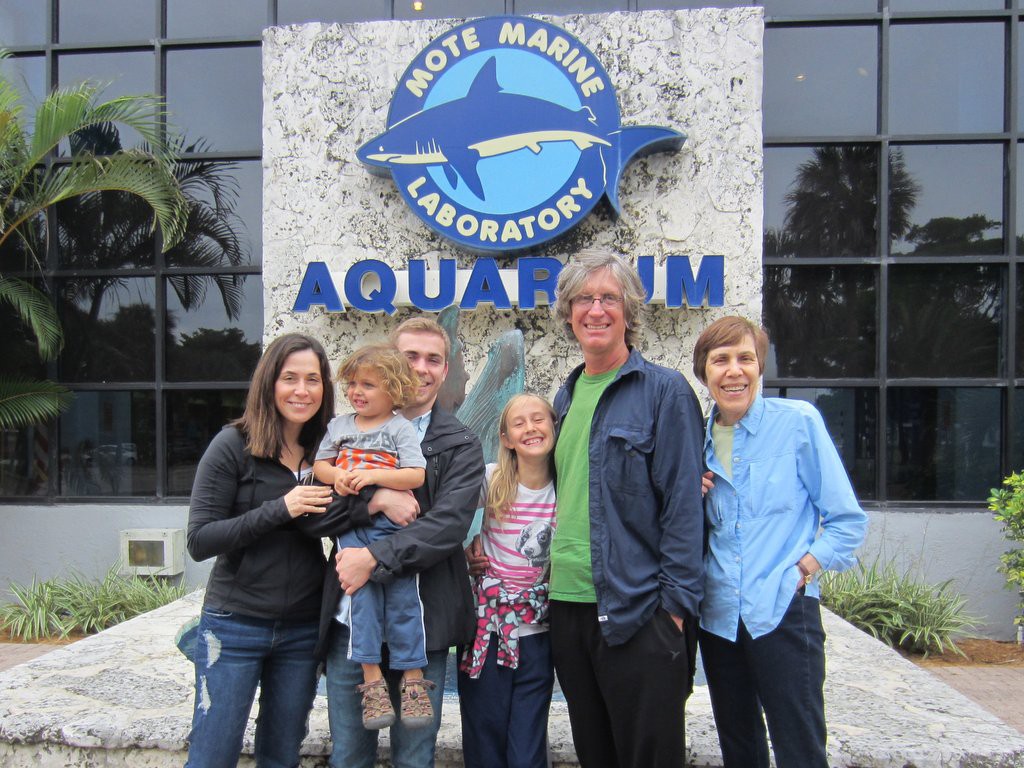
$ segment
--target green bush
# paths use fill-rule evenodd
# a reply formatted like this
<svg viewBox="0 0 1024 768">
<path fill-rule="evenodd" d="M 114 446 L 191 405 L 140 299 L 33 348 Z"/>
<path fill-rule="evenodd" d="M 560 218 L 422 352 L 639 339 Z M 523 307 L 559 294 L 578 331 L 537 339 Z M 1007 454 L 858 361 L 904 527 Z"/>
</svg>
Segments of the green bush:
<svg viewBox="0 0 1024 768">
<path fill-rule="evenodd" d="M 991 489 L 988 501 L 989 509 L 995 513 L 994 519 L 1001 523 L 1003 532 L 1009 542 L 1024 542 L 1024 473 L 1014 473 L 1004 479 L 1001 489 Z M 1015 624 L 1024 625 L 1024 548 L 1014 547 L 1000 556 L 1000 565 L 998 569 L 1005 577 L 1007 587 L 1017 590 L 1021 598 L 1018 604 L 1018 614 L 1015 618 Z"/>
<path fill-rule="evenodd" d="M 908 572 L 898 573 L 893 562 L 880 567 L 877 562 L 869 566 L 861 565 L 842 573 L 826 572 L 821 579 L 821 600 L 824 605 L 850 623 L 891 646 L 921 654 L 951 650 L 963 654 L 953 642 L 952 637 L 974 626 L 973 618 L 964 611 L 965 599 L 950 588 L 951 580 L 935 585 L 920 582 Z"/>
<path fill-rule="evenodd" d="M 188 592 L 188 587 L 149 577 L 123 576 L 118 573 L 119 564 L 111 567 L 100 581 L 89 580 L 77 572 L 66 578 L 32 582 L 28 587 L 12 583 L 10 589 L 17 601 L 0 607 L 0 631 L 25 641 L 33 641 L 48 637 L 66 637 L 73 632 L 92 634 L 178 599 Z"/>
</svg>

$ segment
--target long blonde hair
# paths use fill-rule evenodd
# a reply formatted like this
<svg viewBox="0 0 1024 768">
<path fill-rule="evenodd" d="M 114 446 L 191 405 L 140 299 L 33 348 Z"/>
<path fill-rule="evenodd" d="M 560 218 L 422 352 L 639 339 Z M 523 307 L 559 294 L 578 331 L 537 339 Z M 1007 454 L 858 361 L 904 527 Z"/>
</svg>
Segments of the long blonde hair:
<svg viewBox="0 0 1024 768">
<path fill-rule="evenodd" d="M 488 485 L 485 510 L 487 515 L 492 515 L 494 519 L 500 521 L 505 513 L 510 510 L 515 501 L 517 495 L 519 479 L 518 457 L 514 449 L 506 446 L 502 443 L 499 448 L 497 465 Z M 537 400 L 545 406 L 554 428 L 555 414 L 551 404 L 543 397 L 530 393 L 521 393 L 512 397 L 505 405 L 499 419 L 499 434 L 506 437 L 508 430 L 508 416 L 513 407 L 522 402 L 529 399 Z M 553 477 L 554 471 L 554 458 L 553 450 L 549 457 L 549 469 Z"/>
</svg>

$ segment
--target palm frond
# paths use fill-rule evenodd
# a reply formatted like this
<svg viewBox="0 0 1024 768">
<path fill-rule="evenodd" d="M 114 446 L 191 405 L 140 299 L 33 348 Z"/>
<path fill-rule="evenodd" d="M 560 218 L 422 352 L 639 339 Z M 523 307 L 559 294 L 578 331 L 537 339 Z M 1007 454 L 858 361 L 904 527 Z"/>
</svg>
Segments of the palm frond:
<svg viewBox="0 0 1024 768">
<path fill-rule="evenodd" d="M 31 381 L 23 379 L 1 378 L 0 383 L 0 429 L 15 428 L 55 418 L 70 405 L 73 394 L 65 388 L 51 381 Z"/>
<path fill-rule="evenodd" d="M 27 281 L 15 278 L 0 276 L 0 301 L 10 304 L 21 318 L 31 329 L 36 338 L 40 359 L 47 360 L 56 357 L 63 345 L 63 335 L 57 314 L 52 304 L 46 296 Z"/>
</svg>

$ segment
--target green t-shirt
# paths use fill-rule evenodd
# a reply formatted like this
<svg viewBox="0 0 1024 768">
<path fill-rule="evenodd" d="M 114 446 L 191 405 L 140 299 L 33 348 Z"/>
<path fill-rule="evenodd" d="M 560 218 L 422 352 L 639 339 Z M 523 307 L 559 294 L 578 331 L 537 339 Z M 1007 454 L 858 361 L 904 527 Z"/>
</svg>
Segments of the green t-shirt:
<svg viewBox="0 0 1024 768">
<path fill-rule="evenodd" d="M 732 462 L 733 444 L 733 438 L 735 430 L 735 426 L 724 426 L 712 421 L 712 435 L 714 452 L 726 472 L 726 478 L 731 481 L 733 472 Z"/>
<path fill-rule="evenodd" d="M 575 383 L 571 405 L 562 423 L 555 450 L 557 505 L 557 524 L 551 550 L 550 598 L 573 602 L 596 603 L 591 563 L 589 500 L 589 446 L 592 421 L 600 396 L 614 378 L 619 369 L 615 369 L 592 377 L 582 373 Z"/>
</svg>

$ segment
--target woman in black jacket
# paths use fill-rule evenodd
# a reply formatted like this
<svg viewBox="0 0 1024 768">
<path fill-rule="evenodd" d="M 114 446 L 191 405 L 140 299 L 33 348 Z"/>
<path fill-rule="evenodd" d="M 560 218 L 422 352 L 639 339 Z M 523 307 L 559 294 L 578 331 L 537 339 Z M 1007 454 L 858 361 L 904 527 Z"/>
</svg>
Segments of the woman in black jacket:
<svg viewBox="0 0 1024 768">
<path fill-rule="evenodd" d="M 335 409 L 329 362 L 319 342 L 302 334 L 287 334 L 270 343 L 254 371 L 243 415 L 215 436 L 198 467 L 191 498 L 187 536 L 189 554 L 197 561 L 217 556 L 210 578 L 200 621 L 195 661 L 196 689 L 187 768 L 236 766 L 257 684 L 261 689 L 254 755 L 259 768 L 291 768 L 299 764 L 299 752 L 316 689 L 316 642 L 325 560 L 320 542 L 300 533 L 291 521 L 301 515 L 323 512 L 330 499 L 330 487 L 306 484 L 315 451 Z"/>
</svg>

